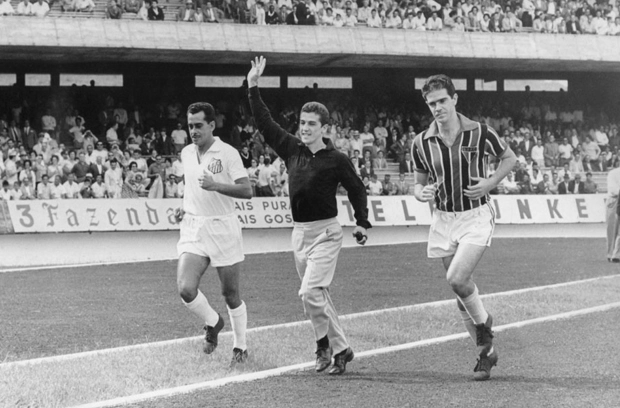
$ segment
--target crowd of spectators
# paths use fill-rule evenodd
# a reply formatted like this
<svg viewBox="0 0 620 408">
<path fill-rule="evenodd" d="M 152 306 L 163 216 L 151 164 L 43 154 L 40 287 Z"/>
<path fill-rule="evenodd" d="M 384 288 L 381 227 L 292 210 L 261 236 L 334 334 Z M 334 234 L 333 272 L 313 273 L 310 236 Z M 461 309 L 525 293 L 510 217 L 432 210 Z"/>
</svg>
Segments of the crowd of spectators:
<svg viewBox="0 0 620 408">
<path fill-rule="evenodd" d="M 160 103 L 146 111 L 133 103 L 126 109 L 126 103 L 108 96 L 97 102 L 96 109 L 82 100 L 87 89 L 75 100 L 44 101 L 38 110 L 24 100 L 6 104 L 6 111 L 0 111 L 0 198 L 7 200 L 83 198 L 176 198 L 184 196 L 183 169 L 179 151 L 190 142 L 186 129 L 185 105 L 177 100 Z M 518 157 L 518 165 L 498 188 L 498 193 L 514 194 L 594 193 L 598 190 L 591 173 L 604 172 L 618 165 L 620 140 L 618 123 L 602 110 L 580 105 L 562 93 L 553 97 L 540 97 L 525 91 L 520 98 L 511 97 L 510 102 L 464 95 L 459 101 L 461 111 L 472 119 L 484 122 L 496 129 Z M 325 134 L 337 149 L 348 156 L 370 195 L 411 195 L 413 166 L 409 152 L 416 133 L 428 127 L 432 119 L 426 107 L 395 103 L 386 98 L 370 103 L 361 98 L 355 102 L 351 95 L 331 99 L 324 95 L 311 95 L 312 99 L 324 100 L 330 111 L 330 119 Z M 288 176 L 285 166 L 255 128 L 247 104 L 217 102 L 215 134 L 238 149 L 256 196 L 288 196 Z M 278 107 L 274 116 L 278 123 L 294 135 L 297 131 L 299 106 L 297 101 Z M 84 116 L 72 102 L 85 107 Z M 489 163 L 489 170 L 493 172 L 494 164 Z"/>
<path fill-rule="evenodd" d="M 264 1 L 246 0 L 173 0 L 176 11 L 173 18 L 177 21 L 214 23 L 228 21 L 250 24 L 267 25 L 287 24 L 292 25 L 315 25 L 345 27 L 363 26 L 377 28 L 406 29 L 424 31 L 508 32 L 529 31 L 548 33 L 612 35 L 620 35 L 620 0 L 449 0 L 445 1 L 427 0 L 276 0 Z M 155 0 L 108 0 L 105 12 L 106 18 L 119 19 L 125 14 L 144 20 L 162 20 L 166 18 L 165 8 L 173 5 L 166 1 L 167 5 L 163 7 Z M 19 1 L 14 8 L 10 0 L 3 0 L 0 4 L 0 15 L 34 15 L 40 17 L 47 16 L 56 0 Z M 61 12 L 92 13 L 96 7 L 93 0 L 59 0 Z"/>
</svg>

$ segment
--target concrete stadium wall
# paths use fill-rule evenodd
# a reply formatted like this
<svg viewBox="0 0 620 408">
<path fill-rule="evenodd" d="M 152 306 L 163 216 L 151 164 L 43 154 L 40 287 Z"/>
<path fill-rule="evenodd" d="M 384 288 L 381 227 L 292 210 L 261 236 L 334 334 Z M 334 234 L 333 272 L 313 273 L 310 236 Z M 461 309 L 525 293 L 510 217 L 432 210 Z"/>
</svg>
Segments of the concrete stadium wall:
<svg viewBox="0 0 620 408">
<path fill-rule="evenodd" d="M 620 62 L 620 37 L 554 35 L 529 33 L 500 34 L 445 32 L 416 32 L 408 30 L 373 29 L 364 27 L 346 28 L 294 26 L 264 26 L 233 24 L 193 24 L 169 22 L 147 22 L 135 20 L 124 20 L 3 17 L 0 27 L 0 59 L 23 58 L 45 58 L 45 51 L 34 57 L 32 46 L 38 51 L 52 50 L 55 58 L 74 53 L 84 61 L 114 58 L 131 61 L 145 60 L 157 56 L 175 62 L 215 63 L 204 56 L 206 51 L 222 53 L 217 63 L 248 63 L 247 55 L 264 54 L 279 54 L 314 55 L 317 64 L 347 64 L 338 60 L 338 56 L 361 56 L 365 57 L 351 62 L 358 64 L 364 61 L 375 64 L 385 63 L 385 57 L 408 57 L 436 63 L 438 58 L 461 61 L 482 60 L 513 61 L 505 67 L 514 70 L 535 68 L 542 63 L 548 71 L 552 66 L 572 70 L 571 66 L 561 64 L 573 60 L 581 70 L 588 67 L 578 62 L 599 63 L 590 66 L 595 71 L 603 63 L 613 71 L 620 71 L 616 63 Z M 388 58 L 387 62 L 393 66 L 398 61 Z"/>
</svg>

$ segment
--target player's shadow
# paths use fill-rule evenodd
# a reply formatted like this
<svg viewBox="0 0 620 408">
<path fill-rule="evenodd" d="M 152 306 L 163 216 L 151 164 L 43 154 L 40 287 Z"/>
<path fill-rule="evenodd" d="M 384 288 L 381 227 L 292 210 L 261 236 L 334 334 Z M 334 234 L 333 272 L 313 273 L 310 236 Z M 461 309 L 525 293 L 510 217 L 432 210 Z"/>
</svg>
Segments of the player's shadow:
<svg viewBox="0 0 620 408">
<path fill-rule="evenodd" d="M 616 391 L 620 390 L 620 383 L 613 378 L 595 377 L 532 377 L 509 375 L 498 375 L 493 377 L 493 382 L 497 382 L 515 384 L 530 384 L 542 386 L 548 386 L 556 388 L 575 390 L 596 390 L 601 392 L 610 391 Z"/>
<path fill-rule="evenodd" d="M 440 382 L 461 383 L 471 382 L 471 378 L 461 374 L 452 374 L 444 372 L 432 371 L 402 371 L 394 372 L 378 371 L 354 372 L 352 371 L 347 373 L 347 379 L 356 381 L 379 382 L 387 384 L 400 384 L 404 385 L 409 384 L 421 384 L 428 383 L 436 384 Z"/>
<path fill-rule="evenodd" d="M 448 383 L 453 385 L 473 383 L 473 373 L 449 373 L 438 371 L 419 370 L 421 371 L 409 371 L 387 372 L 383 371 L 369 372 L 347 372 L 346 380 L 372 382 L 396 385 L 419 384 L 417 385 L 429 384 Z M 551 387 L 560 389 L 581 390 L 616 391 L 620 390 L 620 383 L 611 379 L 588 377 L 533 377 L 509 375 L 503 375 L 499 373 L 494 373 L 492 380 L 483 384 L 498 384 L 514 386 L 518 384 Z"/>
</svg>

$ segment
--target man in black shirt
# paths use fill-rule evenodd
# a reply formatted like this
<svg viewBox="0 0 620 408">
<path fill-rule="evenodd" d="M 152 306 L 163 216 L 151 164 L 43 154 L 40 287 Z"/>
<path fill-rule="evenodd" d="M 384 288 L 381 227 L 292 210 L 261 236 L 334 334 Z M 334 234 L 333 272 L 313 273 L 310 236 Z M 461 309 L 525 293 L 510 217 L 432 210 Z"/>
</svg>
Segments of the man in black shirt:
<svg viewBox="0 0 620 408">
<path fill-rule="evenodd" d="M 248 74 L 249 98 L 256 124 L 266 143 L 271 146 L 286 164 L 289 175 L 289 191 L 294 227 L 292 238 L 296 267 L 302 282 L 299 294 L 313 325 L 317 342 L 316 372 L 324 371 L 330 366 L 334 355 L 334 364 L 328 373 L 334 375 L 344 374 L 347 363 L 353 360 L 354 354 L 347 342 L 329 293 L 329 286 L 333 278 L 343 237 L 342 229 L 337 220 L 336 193 L 339 183 L 345 188 L 354 211 L 357 227 L 352 231 L 358 243 L 363 245 L 367 240 L 366 229 L 371 227 L 368 218 L 366 190 L 347 156 L 336 150 L 330 140 L 322 136 L 328 125 L 329 113 L 325 106 L 317 102 L 306 103 L 301 109 L 300 122 L 300 140 L 281 128 L 272 118 L 267 107 L 261 99 L 258 88 L 258 81 L 264 70 L 267 61 L 261 57 L 252 62 L 252 68 Z"/>
</svg>

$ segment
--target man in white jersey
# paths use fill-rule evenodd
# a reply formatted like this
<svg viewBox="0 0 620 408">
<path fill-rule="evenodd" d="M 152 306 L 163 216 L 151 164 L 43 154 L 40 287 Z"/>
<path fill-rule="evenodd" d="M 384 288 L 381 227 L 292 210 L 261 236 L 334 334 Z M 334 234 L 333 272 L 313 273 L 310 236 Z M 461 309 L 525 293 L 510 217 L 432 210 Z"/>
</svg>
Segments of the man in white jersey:
<svg viewBox="0 0 620 408">
<path fill-rule="evenodd" d="M 199 289 L 200 280 L 210 263 L 216 267 L 221 284 L 222 293 L 226 302 L 234 337 L 232 365 L 245 362 L 247 358 L 246 337 L 247 315 L 245 303 L 239 297 L 239 277 L 240 265 L 244 258 L 242 243 L 241 225 L 235 213 L 235 198 L 251 199 L 252 195 L 251 185 L 237 150 L 212 135 L 215 126 L 215 111 L 211 104 L 201 102 L 190 105 L 187 112 L 190 135 L 193 143 L 185 147 L 181 154 L 184 167 L 185 193 L 182 206 L 176 210 L 175 215 L 180 224 L 180 239 L 177 246 L 179 257 L 177 276 L 178 291 L 188 309 L 205 322 L 205 337 L 204 352 L 209 355 L 217 348 L 218 336 L 224 325 L 223 319 L 210 305 L 206 297 Z"/>
</svg>

